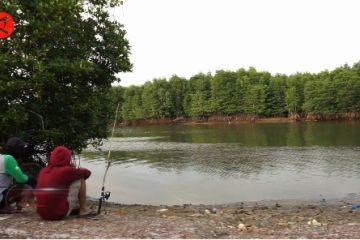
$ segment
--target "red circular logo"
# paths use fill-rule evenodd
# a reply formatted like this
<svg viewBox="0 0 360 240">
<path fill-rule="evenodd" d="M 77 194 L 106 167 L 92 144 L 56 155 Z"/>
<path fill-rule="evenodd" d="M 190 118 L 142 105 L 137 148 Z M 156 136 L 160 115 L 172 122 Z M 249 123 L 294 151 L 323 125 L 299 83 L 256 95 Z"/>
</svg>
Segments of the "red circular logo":
<svg viewBox="0 0 360 240">
<path fill-rule="evenodd" d="M 5 12 L 0 12 L 0 38 L 6 38 L 10 36 L 13 33 L 14 29 L 15 23 L 11 15 Z"/>
</svg>

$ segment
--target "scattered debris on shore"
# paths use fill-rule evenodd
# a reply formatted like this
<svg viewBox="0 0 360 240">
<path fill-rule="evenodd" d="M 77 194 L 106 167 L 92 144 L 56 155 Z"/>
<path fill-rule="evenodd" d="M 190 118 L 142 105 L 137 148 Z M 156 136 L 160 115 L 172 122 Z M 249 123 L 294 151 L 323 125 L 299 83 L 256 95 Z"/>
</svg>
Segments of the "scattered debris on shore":
<svg viewBox="0 0 360 240">
<path fill-rule="evenodd" d="M 281 201 L 255 202 L 213 205 L 215 206 L 189 204 L 169 206 L 127 205 L 112 203 L 108 203 L 106 207 L 106 213 L 86 218 L 69 217 L 61 221 L 45 221 L 39 218 L 34 208 L 27 208 L 21 213 L 0 215 L 0 238 L 7 238 L 358 238 L 360 234 L 360 209 L 352 208 L 354 202 L 350 202 L 345 199 L 329 201 L 324 200 L 316 202 Z M 93 207 L 96 211 L 96 202 L 92 202 Z"/>
</svg>

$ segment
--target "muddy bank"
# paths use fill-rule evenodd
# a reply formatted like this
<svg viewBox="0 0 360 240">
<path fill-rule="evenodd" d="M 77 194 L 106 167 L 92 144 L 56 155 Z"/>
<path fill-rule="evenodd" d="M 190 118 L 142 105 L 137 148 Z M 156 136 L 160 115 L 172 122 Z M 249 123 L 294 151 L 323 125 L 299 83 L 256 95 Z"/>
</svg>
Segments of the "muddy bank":
<svg viewBox="0 0 360 240">
<path fill-rule="evenodd" d="M 271 117 L 266 117 L 257 115 L 249 114 L 240 114 L 231 116 L 217 115 L 212 116 L 204 118 L 193 118 L 179 117 L 175 119 L 165 118 L 167 119 L 143 119 L 125 120 L 117 123 L 117 126 L 133 126 L 156 125 L 183 124 L 189 125 L 204 124 L 210 124 L 225 123 L 229 124 L 250 123 L 287 123 L 291 122 L 314 121 L 356 121 L 360 120 L 360 113 L 354 112 L 348 112 L 350 113 L 327 114 L 290 114 L 289 116 Z"/>
<path fill-rule="evenodd" d="M 356 112 L 350 112 L 348 113 L 329 114 L 307 114 L 305 120 L 308 121 L 351 121 L 360 120 L 360 113 Z"/>
<path fill-rule="evenodd" d="M 322 200 L 310 202 L 292 200 L 282 201 L 266 201 L 215 205 L 211 206 L 206 205 L 157 206 L 137 205 L 107 204 L 107 214 L 103 214 L 94 217 L 84 218 L 70 217 L 61 221 L 43 221 L 36 214 L 34 208 L 27 208 L 23 213 L 8 215 L 0 215 L 0 237 L 5 238 L 358 238 L 360 234 L 360 210 L 352 210 L 351 206 L 359 200 L 359 195 L 349 195 L 351 197 L 337 200 Z M 95 210 L 97 202 L 93 202 Z"/>
<path fill-rule="evenodd" d="M 225 124 L 223 123 L 229 124 L 246 123 L 277 122 L 292 122 L 297 121 L 291 118 L 285 117 L 267 118 L 254 115 L 248 115 L 243 114 L 243 115 L 226 116 L 218 115 L 212 116 L 205 118 L 189 118 L 181 117 L 174 119 L 166 118 L 168 119 L 141 119 L 127 120 L 117 123 L 117 126 L 136 126 L 155 125 L 159 125 L 182 124 L 188 125 L 207 124 Z"/>
</svg>

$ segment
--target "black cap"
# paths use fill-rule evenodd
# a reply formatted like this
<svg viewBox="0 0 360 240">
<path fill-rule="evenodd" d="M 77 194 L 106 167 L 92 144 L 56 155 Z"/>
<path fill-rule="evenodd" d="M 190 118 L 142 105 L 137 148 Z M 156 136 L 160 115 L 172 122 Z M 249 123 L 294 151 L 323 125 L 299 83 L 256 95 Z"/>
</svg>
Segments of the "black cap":
<svg viewBox="0 0 360 240">
<path fill-rule="evenodd" d="M 17 137 L 13 137 L 9 138 L 6 144 L 3 149 L 4 149 L 3 152 L 5 154 L 12 155 L 15 159 L 24 158 L 25 148 L 26 143 L 19 138 Z"/>
</svg>

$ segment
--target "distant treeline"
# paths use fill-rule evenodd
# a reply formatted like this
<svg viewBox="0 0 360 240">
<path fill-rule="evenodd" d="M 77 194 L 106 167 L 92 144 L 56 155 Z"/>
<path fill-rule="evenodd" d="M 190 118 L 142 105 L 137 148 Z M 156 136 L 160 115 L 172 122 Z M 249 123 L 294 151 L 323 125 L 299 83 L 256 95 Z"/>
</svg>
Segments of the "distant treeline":
<svg viewBox="0 0 360 240">
<path fill-rule="evenodd" d="M 236 71 L 217 71 L 215 75 L 201 73 L 193 76 L 189 79 L 173 76 L 169 79 L 155 79 L 140 86 L 120 87 L 113 87 L 110 95 L 114 104 L 120 103 L 120 119 L 124 120 L 143 119 L 162 119 L 167 118 L 174 119 L 179 117 L 206 118 L 216 115 L 224 115 L 228 116 L 240 114 L 252 114 L 267 117 L 287 116 L 291 114 L 305 115 L 310 114 L 332 114 L 356 112 L 360 112 L 360 61 L 352 66 L 345 65 L 332 71 L 323 71 L 317 74 L 305 73 L 297 73 L 290 76 L 279 74 L 273 76 L 268 72 L 259 72 L 251 67 L 247 70 L 242 68 Z"/>
</svg>

